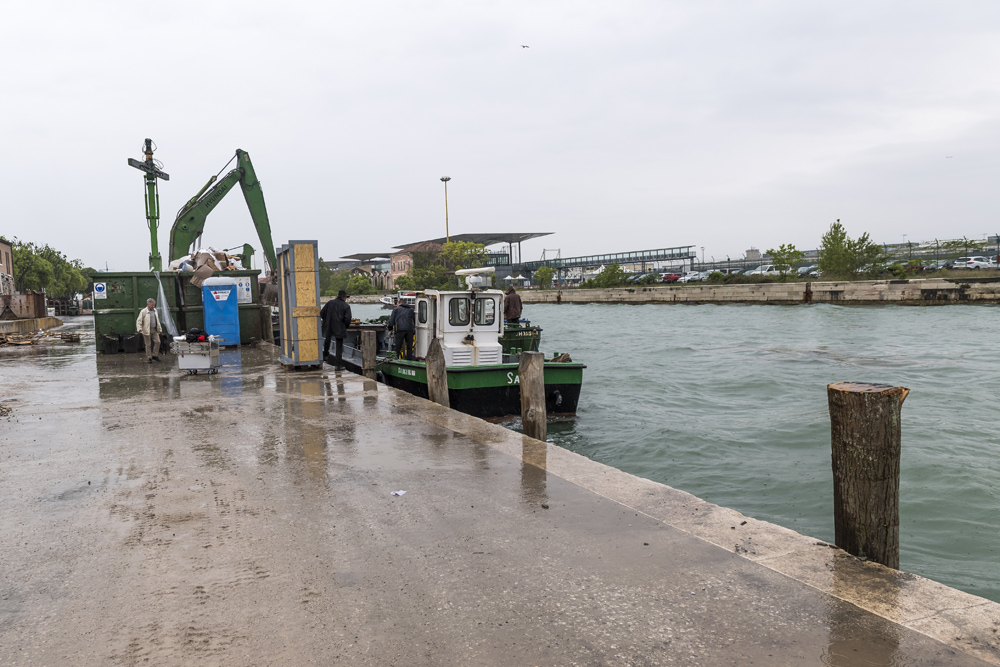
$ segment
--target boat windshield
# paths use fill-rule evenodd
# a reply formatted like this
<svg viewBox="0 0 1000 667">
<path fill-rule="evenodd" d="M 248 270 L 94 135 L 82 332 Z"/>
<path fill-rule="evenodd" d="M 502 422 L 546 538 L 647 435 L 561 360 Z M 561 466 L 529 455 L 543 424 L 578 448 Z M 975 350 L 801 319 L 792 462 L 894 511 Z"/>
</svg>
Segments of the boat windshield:
<svg viewBox="0 0 1000 667">
<path fill-rule="evenodd" d="M 449 303 L 449 324 L 453 326 L 463 326 L 468 325 L 470 320 L 469 305 L 469 300 L 466 298 L 452 298 Z"/>
<path fill-rule="evenodd" d="M 489 326 L 494 324 L 495 320 L 495 312 L 496 308 L 494 299 L 490 298 L 478 298 L 475 303 L 475 324 L 481 326 Z"/>
</svg>

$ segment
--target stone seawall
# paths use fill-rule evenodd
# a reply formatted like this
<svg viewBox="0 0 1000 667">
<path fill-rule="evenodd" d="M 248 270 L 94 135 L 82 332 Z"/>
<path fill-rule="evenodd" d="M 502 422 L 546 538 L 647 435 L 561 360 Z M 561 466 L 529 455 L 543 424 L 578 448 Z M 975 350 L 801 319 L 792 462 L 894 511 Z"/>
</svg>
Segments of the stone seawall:
<svg viewBox="0 0 1000 667">
<path fill-rule="evenodd" d="M 38 318 L 14 320 L 4 320 L 0 321 L 0 333 L 9 334 L 23 334 L 32 333 L 39 330 L 45 330 L 57 327 L 63 324 L 61 320 L 53 317 L 45 317 L 43 318 Z"/>
<path fill-rule="evenodd" d="M 645 286 L 597 289 L 570 289 L 526 290 L 519 292 L 524 303 L 602 303 L 663 304 L 684 303 L 702 304 L 743 303 L 787 304 L 818 303 L 924 305 L 966 303 L 1000 303 L 1000 279 L 932 279 L 831 282 L 775 283 L 724 285 L 679 285 Z"/>
</svg>

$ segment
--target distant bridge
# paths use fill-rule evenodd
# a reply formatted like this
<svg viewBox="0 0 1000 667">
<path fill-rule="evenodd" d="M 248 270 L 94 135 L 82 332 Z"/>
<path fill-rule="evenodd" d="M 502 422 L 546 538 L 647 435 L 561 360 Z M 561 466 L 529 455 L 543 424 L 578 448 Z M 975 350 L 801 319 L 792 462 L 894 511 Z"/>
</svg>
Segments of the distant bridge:
<svg viewBox="0 0 1000 667">
<path fill-rule="evenodd" d="M 518 265 L 522 270 L 533 272 L 543 266 L 558 270 L 573 268 L 595 268 L 615 263 L 624 264 L 648 263 L 666 261 L 689 261 L 693 263 L 697 258 L 694 246 L 682 246 L 669 248 L 566 258 L 555 258 L 523 263 Z"/>
</svg>

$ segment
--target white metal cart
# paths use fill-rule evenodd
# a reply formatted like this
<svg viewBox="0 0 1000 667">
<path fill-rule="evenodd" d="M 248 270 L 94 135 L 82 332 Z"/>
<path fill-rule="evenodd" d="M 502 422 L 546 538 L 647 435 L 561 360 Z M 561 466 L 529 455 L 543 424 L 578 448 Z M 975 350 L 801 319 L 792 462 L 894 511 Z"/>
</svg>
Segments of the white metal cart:
<svg viewBox="0 0 1000 667">
<path fill-rule="evenodd" d="M 172 345 L 172 350 L 177 357 L 179 370 L 185 370 L 188 375 L 195 375 L 200 370 L 210 374 L 217 374 L 221 365 L 219 347 L 219 341 L 211 340 L 203 342 L 188 342 L 184 340 L 175 340 Z"/>
</svg>

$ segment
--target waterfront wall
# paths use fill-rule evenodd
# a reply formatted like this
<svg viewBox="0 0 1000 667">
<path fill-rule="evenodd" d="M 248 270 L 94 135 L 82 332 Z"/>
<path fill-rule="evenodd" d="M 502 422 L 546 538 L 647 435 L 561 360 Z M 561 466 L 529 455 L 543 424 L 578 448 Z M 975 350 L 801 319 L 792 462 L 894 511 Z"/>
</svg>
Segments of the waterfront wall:
<svg viewBox="0 0 1000 667">
<path fill-rule="evenodd" d="M 750 303 L 783 304 L 819 303 L 925 305 L 963 303 L 1000 303 L 1000 279 L 933 279 L 746 284 L 722 285 L 700 284 L 626 287 L 597 289 L 572 289 L 524 290 L 520 294 L 524 303 L 627 303 L 640 304 L 663 303 L 691 303 L 695 304 Z"/>
<path fill-rule="evenodd" d="M 349 304 L 379 304 L 379 299 L 383 296 L 383 292 L 378 294 L 366 295 L 351 295 L 349 298 Z M 336 298 L 336 296 L 324 295 L 319 298 L 320 306 L 325 305 L 325 303 Z M 393 295 L 396 293 L 387 293 Z"/>
<path fill-rule="evenodd" d="M 0 333 L 5 334 L 25 334 L 34 332 L 40 330 L 45 330 L 57 327 L 62 325 L 62 321 L 53 317 L 38 318 L 14 320 L 0 320 Z"/>
</svg>

